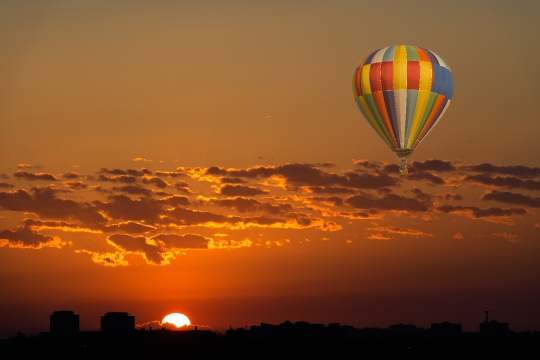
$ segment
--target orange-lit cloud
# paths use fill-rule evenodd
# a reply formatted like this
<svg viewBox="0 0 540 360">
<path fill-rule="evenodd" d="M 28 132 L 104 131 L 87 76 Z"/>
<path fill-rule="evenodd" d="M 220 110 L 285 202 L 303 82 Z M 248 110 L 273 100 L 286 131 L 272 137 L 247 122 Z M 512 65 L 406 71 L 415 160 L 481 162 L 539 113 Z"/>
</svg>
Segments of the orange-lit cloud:
<svg viewBox="0 0 540 360">
<path fill-rule="evenodd" d="M 0 230 L 0 247 L 7 246 L 11 248 L 23 248 L 40 249 L 44 247 L 49 247 L 60 248 L 69 244 L 61 240 L 59 237 L 40 234 L 34 231 L 28 226 L 20 227 L 13 231 L 6 229 Z"/>
<path fill-rule="evenodd" d="M 514 224 L 514 216 L 523 216 L 528 212 L 524 209 L 518 208 L 509 208 L 505 209 L 499 208 L 491 208 L 483 209 L 472 206 L 463 206 L 443 205 L 436 208 L 437 211 L 445 213 L 450 213 L 468 217 L 474 219 L 479 219 L 492 222 L 508 224 L 509 225 Z"/>
<path fill-rule="evenodd" d="M 538 197 L 535 198 L 517 193 L 509 192 L 501 192 L 494 190 L 484 194 L 482 197 L 482 200 L 487 201 L 487 200 L 496 201 L 509 204 L 520 205 L 538 208 L 540 207 L 540 198 Z"/>
<path fill-rule="evenodd" d="M 380 226 L 379 226 L 371 228 L 367 228 L 368 231 L 379 232 L 391 234 L 395 234 L 404 236 L 425 237 L 429 237 L 434 235 L 418 230 L 410 229 L 402 229 L 397 227 L 387 226 L 389 227 Z"/>
<path fill-rule="evenodd" d="M 493 236 L 502 237 L 506 239 L 510 242 L 512 243 L 516 243 L 521 241 L 521 237 L 517 234 L 512 234 L 504 232 L 500 232 L 498 233 L 494 233 L 492 234 Z"/>
<path fill-rule="evenodd" d="M 27 172 L 20 170 L 19 170 L 13 174 L 14 177 L 18 179 L 25 180 L 35 180 L 54 181 L 58 181 L 58 180 L 54 175 L 47 173 L 38 173 L 36 174 Z"/>
</svg>

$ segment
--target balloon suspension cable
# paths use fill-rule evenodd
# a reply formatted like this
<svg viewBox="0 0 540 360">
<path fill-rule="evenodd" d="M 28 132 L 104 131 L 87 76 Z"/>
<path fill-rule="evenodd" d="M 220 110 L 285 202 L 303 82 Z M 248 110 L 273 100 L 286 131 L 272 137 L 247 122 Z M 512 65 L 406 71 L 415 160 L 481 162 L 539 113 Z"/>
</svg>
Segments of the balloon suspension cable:
<svg viewBox="0 0 540 360">
<path fill-rule="evenodd" d="M 402 176 L 406 176 L 408 173 L 407 161 L 413 152 L 413 150 L 407 149 L 399 149 L 394 151 L 400 163 L 399 168 L 399 174 Z"/>
</svg>

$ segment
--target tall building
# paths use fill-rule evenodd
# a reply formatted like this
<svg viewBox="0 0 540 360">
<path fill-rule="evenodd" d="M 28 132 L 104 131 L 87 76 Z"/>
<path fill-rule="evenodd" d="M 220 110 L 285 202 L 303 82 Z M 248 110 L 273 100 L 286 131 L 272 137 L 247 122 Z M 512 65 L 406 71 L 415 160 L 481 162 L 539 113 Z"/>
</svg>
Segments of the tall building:
<svg viewBox="0 0 540 360">
<path fill-rule="evenodd" d="M 75 315 L 73 311 L 55 311 L 50 317 L 50 332 L 55 334 L 64 333 L 74 333 L 79 332 L 79 315 Z"/>
<path fill-rule="evenodd" d="M 135 317 L 130 314 L 126 312 L 108 312 L 103 316 L 101 318 L 101 332 L 120 332 L 131 331 L 135 330 Z"/>
</svg>

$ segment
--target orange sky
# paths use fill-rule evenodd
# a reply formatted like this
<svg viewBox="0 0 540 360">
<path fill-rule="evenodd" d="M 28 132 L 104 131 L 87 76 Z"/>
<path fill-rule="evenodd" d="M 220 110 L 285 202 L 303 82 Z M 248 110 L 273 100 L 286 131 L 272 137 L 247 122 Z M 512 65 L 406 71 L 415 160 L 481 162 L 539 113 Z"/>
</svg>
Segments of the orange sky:
<svg viewBox="0 0 540 360">
<path fill-rule="evenodd" d="M 540 330 L 540 268 L 537 261 L 540 254 L 540 149 L 537 139 L 540 128 L 536 114 L 540 73 L 534 60 L 540 57 L 539 5 L 529 0 L 513 6 L 491 1 L 456 1 L 443 6 L 424 1 L 397 2 L 323 1 L 249 2 L 96 1 L 89 3 L 26 1 L 0 3 L 0 174 L 0 336 L 48 330 L 48 317 L 54 310 L 73 310 L 81 316 L 81 330 L 98 329 L 100 316 L 107 311 L 131 311 L 139 324 L 159 319 L 171 312 L 184 312 L 193 323 L 217 329 L 288 320 L 385 327 L 400 322 L 423 326 L 447 320 L 476 331 L 484 310 L 491 310 L 494 319 L 509 322 L 511 330 Z M 359 61 L 374 50 L 394 44 L 418 45 L 433 50 L 449 63 L 455 80 L 455 96 L 440 124 L 411 156 L 411 174 L 406 178 L 398 177 L 395 157 L 364 120 L 352 97 L 350 79 Z"/>
</svg>

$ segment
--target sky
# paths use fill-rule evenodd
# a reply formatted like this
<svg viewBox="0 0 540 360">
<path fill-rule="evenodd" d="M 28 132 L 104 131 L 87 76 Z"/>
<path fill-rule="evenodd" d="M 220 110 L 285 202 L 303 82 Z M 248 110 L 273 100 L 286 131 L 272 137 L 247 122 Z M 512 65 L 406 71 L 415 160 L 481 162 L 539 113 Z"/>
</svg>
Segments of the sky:
<svg viewBox="0 0 540 360">
<path fill-rule="evenodd" d="M 194 324 L 216 330 L 282 321 L 337 322 L 358 327 L 384 327 L 401 322 L 427 327 L 436 322 L 462 323 L 465 331 L 477 331 L 485 310 L 515 331 L 540 330 L 540 152 L 538 115 L 540 38 L 540 4 L 536 1 L 290 1 L 1 1 L 0 10 L 0 337 L 49 330 L 49 316 L 55 310 L 71 310 L 80 315 L 80 330 L 99 330 L 99 317 L 108 311 L 128 311 L 139 325 L 158 321 L 171 312 L 185 313 Z M 362 59 L 379 48 L 403 43 L 433 50 L 450 65 L 456 86 L 452 102 L 440 122 L 410 158 L 410 175 L 399 177 L 396 156 L 376 134 L 356 106 L 351 89 L 352 75 Z"/>
</svg>

